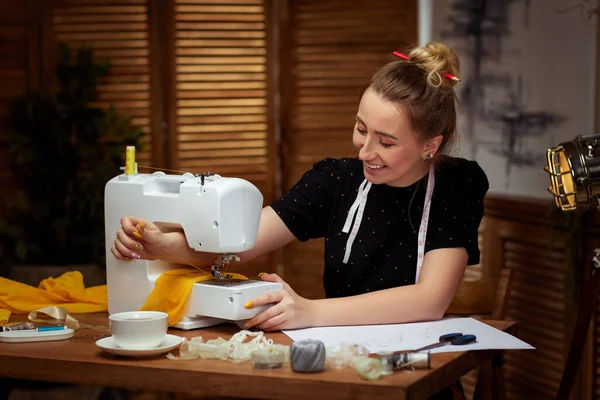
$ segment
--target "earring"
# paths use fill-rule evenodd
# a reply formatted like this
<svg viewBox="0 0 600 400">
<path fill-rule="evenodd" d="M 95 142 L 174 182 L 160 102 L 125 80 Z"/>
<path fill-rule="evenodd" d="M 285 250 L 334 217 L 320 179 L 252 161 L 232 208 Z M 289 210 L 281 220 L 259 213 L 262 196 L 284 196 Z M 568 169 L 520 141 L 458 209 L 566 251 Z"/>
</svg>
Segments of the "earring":
<svg viewBox="0 0 600 400">
<path fill-rule="evenodd" d="M 429 153 L 425 155 L 424 160 L 426 162 L 432 159 L 433 155 Z"/>
</svg>

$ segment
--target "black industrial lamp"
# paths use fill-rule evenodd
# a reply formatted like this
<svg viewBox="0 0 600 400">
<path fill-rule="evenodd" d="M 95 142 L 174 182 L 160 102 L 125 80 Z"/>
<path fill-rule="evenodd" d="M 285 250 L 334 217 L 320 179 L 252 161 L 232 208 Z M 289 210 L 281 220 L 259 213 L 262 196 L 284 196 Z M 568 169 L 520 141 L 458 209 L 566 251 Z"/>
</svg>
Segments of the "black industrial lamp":
<svg viewBox="0 0 600 400">
<path fill-rule="evenodd" d="M 563 210 L 587 209 L 598 208 L 600 195 L 600 134 L 591 136 L 579 136 L 569 142 L 562 143 L 558 146 L 547 151 L 547 164 L 544 169 L 550 174 L 552 185 L 547 189 L 555 196 L 556 205 Z"/>
<path fill-rule="evenodd" d="M 544 169 L 550 174 L 551 185 L 548 189 L 554 196 L 557 207 L 564 211 L 600 209 L 600 134 L 590 136 L 578 136 L 572 141 L 562 143 L 547 151 L 547 164 Z M 565 400 L 569 399 L 572 387 L 580 360 L 585 338 L 594 309 L 600 281 L 600 248 L 596 248 L 592 257 L 590 276 L 585 278 L 582 297 L 567 359 L 556 399 Z"/>
</svg>

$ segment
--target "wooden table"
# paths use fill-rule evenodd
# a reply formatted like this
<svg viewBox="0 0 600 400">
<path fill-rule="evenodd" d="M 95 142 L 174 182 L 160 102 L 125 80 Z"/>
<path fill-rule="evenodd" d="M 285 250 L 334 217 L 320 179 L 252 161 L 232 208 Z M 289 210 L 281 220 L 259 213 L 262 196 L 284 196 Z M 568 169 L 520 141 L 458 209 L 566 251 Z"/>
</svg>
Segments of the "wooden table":
<svg viewBox="0 0 600 400">
<path fill-rule="evenodd" d="M 400 371 L 375 381 L 365 381 L 352 368 L 338 369 L 327 369 L 323 372 L 314 374 L 293 373 L 288 363 L 283 369 L 269 370 L 255 370 L 250 362 L 236 364 L 228 361 L 212 360 L 169 360 L 163 355 L 149 359 L 132 359 L 107 354 L 95 345 L 95 338 L 106 332 L 81 330 L 74 335 L 84 337 L 64 341 L 29 343 L 0 343 L 0 377 L 56 382 L 186 393 L 191 395 L 232 396 L 272 399 L 294 399 L 303 398 L 332 400 L 337 399 L 372 399 L 378 397 L 400 399 L 423 399 L 437 392 L 483 362 L 502 352 L 498 350 L 457 352 L 432 355 L 432 370 Z M 171 329 L 169 333 L 189 338 L 201 336 L 206 340 L 221 337 L 228 339 L 239 330 L 233 325 L 221 325 L 193 331 L 183 331 Z M 82 323 L 108 326 L 107 313 L 75 315 Z M 516 333 L 516 323 L 511 321 L 484 321 L 492 326 L 512 334 Z M 279 332 L 266 334 L 278 344 L 291 344 L 291 339 Z"/>
</svg>

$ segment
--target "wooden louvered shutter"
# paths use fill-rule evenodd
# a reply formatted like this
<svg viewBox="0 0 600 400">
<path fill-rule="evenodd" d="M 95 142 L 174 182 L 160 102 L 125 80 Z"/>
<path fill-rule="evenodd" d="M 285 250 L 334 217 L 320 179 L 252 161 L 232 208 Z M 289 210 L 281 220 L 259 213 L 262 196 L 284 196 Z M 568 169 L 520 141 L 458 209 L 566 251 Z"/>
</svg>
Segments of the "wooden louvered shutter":
<svg viewBox="0 0 600 400">
<path fill-rule="evenodd" d="M 272 201 L 274 169 L 273 126 L 269 124 L 269 84 L 267 76 L 267 8 L 264 0 L 172 0 L 174 7 L 174 26 L 169 34 L 173 35 L 172 63 L 174 83 L 173 102 L 168 106 L 170 155 L 173 168 L 197 173 L 209 171 L 224 176 L 240 177 L 251 181 L 261 190 L 267 204 Z"/>
<path fill-rule="evenodd" d="M 282 95 L 282 152 L 283 170 L 282 175 L 283 191 L 287 190 L 316 162 L 326 157 L 357 156 L 352 143 L 352 131 L 358 104 L 360 90 L 366 85 L 374 72 L 391 60 L 391 51 L 404 49 L 407 45 L 416 43 L 417 29 L 416 0 L 289 0 L 279 4 L 288 6 L 283 12 L 285 22 L 280 29 L 282 37 L 281 81 Z M 315 240 L 305 244 L 292 244 L 286 251 L 285 277 L 301 295 L 314 298 L 323 296 L 321 273 L 323 265 L 323 240 Z"/>
<path fill-rule="evenodd" d="M 109 62 L 111 66 L 109 75 L 103 79 L 98 88 L 99 98 L 96 106 L 108 109 L 112 104 L 122 115 L 130 117 L 133 125 L 140 127 L 146 134 L 141 141 L 145 146 L 145 152 L 137 151 L 136 158 L 139 165 L 151 165 L 152 144 L 149 133 L 151 124 L 150 117 L 150 54 L 148 1 L 144 0 L 56 0 L 53 15 L 55 41 L 68 44 L 74 51 L 84 45 L 93 48 L 95 59 Z"/>
<path fill-rule="evenodd" d="M 573 308 L 566 306 L 568 297 L 576 284 L 573 279 L 563 236 L 560 232 L 549 232 L 544 208 L 538 205 L 520 211 L 514 206 L 501 210 L 495 209 L 503 200 L 486 202 L 486 214 L 503 214 L 487 216 L 484 236 L 485 266 L 484 277 L 496 274 L 502 268 L 513 268 L 513 281 L 506 314 L 506 319 L 518 321 L 518 337 L 536 347 L 535 351 L 506 352 L 504 369 L 508 399 L 529 399 L 533 394 L 536 399 L 551 399 L 555 398 L 562 375 L 568 349 Z M 529 221 L 524 221 L 523 212 L 528 212 Z"/>
</svg>

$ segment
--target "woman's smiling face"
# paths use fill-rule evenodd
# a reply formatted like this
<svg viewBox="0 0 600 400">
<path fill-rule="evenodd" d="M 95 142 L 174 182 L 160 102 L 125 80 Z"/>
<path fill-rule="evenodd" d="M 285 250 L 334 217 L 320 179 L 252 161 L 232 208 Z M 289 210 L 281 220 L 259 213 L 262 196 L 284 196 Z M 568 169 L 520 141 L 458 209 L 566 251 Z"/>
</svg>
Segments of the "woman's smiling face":
<svg viewBox="0 0 600 400">
<path fill-rule="evenodd" d="M 374 184 L 386 184 L 390 186 L 403 187 L 409 186 L 426 175 L 429 169 L 429 164 L 423 161 L 424 154 L 433 153 L 437 146 L 432 149 L 432 143 L 421 143 L 402 109 L 397 105 L 384 99 L 372 90 L 367 88 L 360 102 L 353 134 L 353 142 L 359 153 L 359 158 L 363 163 L 363 168 L 366 179 Z"/>
</svg>

